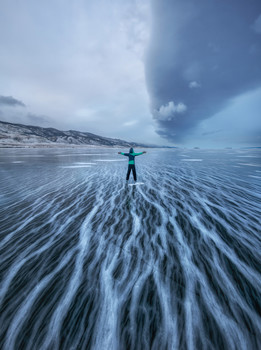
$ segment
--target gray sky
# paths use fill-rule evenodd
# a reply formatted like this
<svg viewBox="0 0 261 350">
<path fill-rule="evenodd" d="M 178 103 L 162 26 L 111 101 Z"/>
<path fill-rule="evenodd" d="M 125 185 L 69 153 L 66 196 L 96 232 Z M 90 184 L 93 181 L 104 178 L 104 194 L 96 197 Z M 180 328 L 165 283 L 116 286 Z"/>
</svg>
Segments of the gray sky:
<svg viewBox="0 0 261 350">
<path fill-rule="evenodd" d="M 149 143 L 212 147 L 261 145 L 261 0 L 200 0 L 196 2 L 191 0 L 84 0 L 66 1 L 56 0 L 36 1 L 0 0 L 0 119 L 6 121 L 93 132 L 105 136 Z"/>
</svg>

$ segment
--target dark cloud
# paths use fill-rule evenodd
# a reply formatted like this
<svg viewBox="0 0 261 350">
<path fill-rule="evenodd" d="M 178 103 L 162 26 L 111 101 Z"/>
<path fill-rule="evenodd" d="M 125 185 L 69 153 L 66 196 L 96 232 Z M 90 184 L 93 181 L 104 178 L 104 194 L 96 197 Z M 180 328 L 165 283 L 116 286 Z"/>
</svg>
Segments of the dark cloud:
<svg viewBox="0 0 261 350">
<path fill-rule="evenodd" d="M 148 89 L 151 100 L 151 109 L 154 117 L 158 122 L 160 135 L 176 142 L 183 140 L 201 121 L 214 115 L 227 106 L 233 97 L 256 88 L 261 85 L 261 36 L 259 30 L 261 7 L 261 0 L 201 0 L 197 1 L 191 0 L 152 0 L 152 29 L 151 40 L 146 63 L 146 76 Z M 177 106 L 183 106 L 180 110 Z"/>
<path fill-rule="evenodd" d="M 22 102 L 16 99 L 11 96 L 4 96 L 0 95 L 0 105 L 15 107 L 19 106 L 22 107 L 26 107 L 26 105 Z"/>
</svg>

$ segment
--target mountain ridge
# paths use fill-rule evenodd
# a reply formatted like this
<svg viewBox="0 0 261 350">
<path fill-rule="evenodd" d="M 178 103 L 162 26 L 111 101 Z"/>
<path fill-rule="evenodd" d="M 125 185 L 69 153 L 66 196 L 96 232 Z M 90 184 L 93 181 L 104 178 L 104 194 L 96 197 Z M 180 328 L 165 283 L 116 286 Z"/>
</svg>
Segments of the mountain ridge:
<svg viewBox="0 0 261 350">
<path fill-rule="evenodd" d="M 120 139 L 101 136 L 88 132 L 84 132 L 73 130 L 63 131 L 55 128 L 49 127 L 48 128 L 37 126 L 6 122 L 7 121 L 0 121 L 0 148 L 15 147 L 53 147 L 58 146 L 62 147 L 69 146 L 110 147 L 150 147 L 157 148 L 165 146 L 150 145 L 141 143 L 125 141 Z"/>
</svg>

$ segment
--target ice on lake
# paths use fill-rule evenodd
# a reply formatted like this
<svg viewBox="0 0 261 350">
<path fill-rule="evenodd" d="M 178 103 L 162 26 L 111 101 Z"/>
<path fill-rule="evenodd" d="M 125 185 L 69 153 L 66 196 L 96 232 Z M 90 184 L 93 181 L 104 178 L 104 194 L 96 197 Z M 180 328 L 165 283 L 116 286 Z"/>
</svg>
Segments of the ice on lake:
<svg viewBox="0 0 261 350">
<path fill-rule="evenodd" d="M 118 150 L 46 149 L 0 149 L 0 270 L 1 276 L 0 299 L 0 348 L 5 350 L 20 349 L 96 349 L 100 350 L 149 349 L 261 349 L 261 343 L 261 186 L 261 165 L 260 150 L 178 150 L 150 149 L 147 154 L 136 158 L 138 181 L 143 186 L 126 186 L 127 159 L 117 154 Z"/>
</svg>

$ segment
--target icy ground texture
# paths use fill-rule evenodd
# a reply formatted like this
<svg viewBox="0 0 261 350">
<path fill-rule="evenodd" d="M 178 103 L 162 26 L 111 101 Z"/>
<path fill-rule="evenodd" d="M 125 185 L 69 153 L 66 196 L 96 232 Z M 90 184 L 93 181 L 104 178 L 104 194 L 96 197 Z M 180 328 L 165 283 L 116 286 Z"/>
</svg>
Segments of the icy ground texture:
<svg viewBox="0 0 261 350">
<path fill-rule="evenodd" d="M 74 150 L 3 150 L 0 157 L 1 215 L 0 268 L 1 272 L 0 311 L 0 348 L 5 350 L 20 349 L 95 349 L 99 350 L 198 349 L 261 349 L 261 238 L 260 234 L 261 200 L 260 186 L 261 176 L 260 151 L 149 150 L 147 154 L 137 158 L 138 181 L 145 185 L 125 186 L 126 159 L 116 154 L 117 150 L 78 151 Z"/>
</svg>

